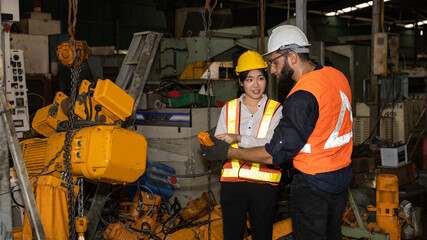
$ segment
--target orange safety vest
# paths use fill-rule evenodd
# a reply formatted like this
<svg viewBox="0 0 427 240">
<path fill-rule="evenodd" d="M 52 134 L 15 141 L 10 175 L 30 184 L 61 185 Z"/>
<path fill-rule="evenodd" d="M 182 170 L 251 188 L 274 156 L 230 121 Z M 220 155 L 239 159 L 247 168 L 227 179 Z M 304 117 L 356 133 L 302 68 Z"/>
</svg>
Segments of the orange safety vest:
<svg viewBox="0 0 427 240">
<path fill-rule="evenodd" d="M 280 166 L 270 165 L 274 167 L 268 167 L 267 165 L 258 163 L 251 163 L 234 159 L 229 159 L 224 165 L 221 174 L 220 182 L 250 182 L 269 183 L 273 185 L 277 185 L 281 177 L 281 171 Z M 231 101 L 226 104 L 226 117 L 227 133 L 232 134 L 239 134 L 240 116 L 240 109 L 239 98 Z M 258 129 L 257 138 L 264 138 L 267 134 L 271 120 L 275 112 L 280 105 L 280 103 L 269 99 L 264 110 L 264 114 L 261 121 Z M 234 148 L 238 148 L 238 144 L 234 142 L 230 145 Z"/>
<path fill-rule="evenodd" d="M 351 92 L 348 81 L 344 75 L 339 71 L 331 67 L 324 66 L 323 68 L 303 75 L 297 82 L 289 94 L 288 97 L 295 92 L 301 90 L 307 91 L 311 93 L 316 97 L 319 107 L 319 116 L 314 129 L 307 141 L 305 145 L 293 159 L 294 167 L 304 173 L 314 175 L 317 173 L 329 172 L 341 169 L 350 165 L 353 147 L 352 132 L 352 126 L 353 120 L 351 106 Z"/>
</svg>

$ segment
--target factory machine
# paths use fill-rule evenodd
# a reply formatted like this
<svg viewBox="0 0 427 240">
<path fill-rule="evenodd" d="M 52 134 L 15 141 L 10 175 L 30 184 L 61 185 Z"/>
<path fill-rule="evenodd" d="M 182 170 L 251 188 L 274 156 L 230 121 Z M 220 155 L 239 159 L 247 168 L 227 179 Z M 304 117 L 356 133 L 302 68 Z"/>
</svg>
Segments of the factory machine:
<svg viewBox="0 0 427 240">
<path fill-rule="evenodd" d="M 87 81 L 82 82 L 74 109 L 76 117 L 75 122 L 76 127 L 72 133 L 71 152 L 71 169 L 64 164 L 64 141 L 67 133 L 61 131 L 61 123 L 66 120 L 69 109 L 69 99 L 65 94 L 58 92 L 53 103 L 41 109 L 37 112 L 32 125 L 34 130 L 46 138 L 31 138 L 20 142 L 28 174 L 32 181 L 38 207 L 46 236 L 51 239 L 69 239 L 68 231 L 69 227 L 67 202 L 69 192 L 72 188 L 76 197 L 83 194 L 82 177 L 94 181 L 115 184 L 124 184 L 136 181 L 145 171 L 147 145 L 144 136 L 135 132 L 120 127 L 121 123 L 132 114 L 133 98 L 109 80 L 99 80 L 95 84 L 91 84 Z M 32 239 L 32 234 L 28 219 L 24 219 L 22 239 Z M 83 231 L 88 222 L 84 219 L 76 219 L 77 231 Z M 73 178 L 74 186 L 70 188 L 65 180 L 65 176 L 70 174 Z"/>
<path fill-rule="evenodd" d="M 0 84 L 0 86 L 4 87 L 6 91 L 6 98 L 10 105 L 12 119 L 19 138 L 23 136 L 23 132 L 30 130 L 29 121 L 28 100 L 25 74 L 24 55 L 22 50 L 10 48 L 10 32 L 12 24 L 20 21 L 19 10 L 19 1 L 15 0 L 8 1 L 2 0 L 1 3 L 1 10 L 3 26 L 4 55 L 5 71 L 5 82 Z"/>
</svg>

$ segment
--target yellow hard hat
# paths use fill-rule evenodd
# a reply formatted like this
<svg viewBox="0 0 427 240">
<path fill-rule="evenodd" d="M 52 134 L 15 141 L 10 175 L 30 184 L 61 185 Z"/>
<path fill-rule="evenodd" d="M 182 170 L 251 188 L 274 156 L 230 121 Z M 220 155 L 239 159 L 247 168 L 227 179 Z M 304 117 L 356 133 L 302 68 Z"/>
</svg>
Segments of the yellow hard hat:
<svg viewBox="0 0 427 240">
<path fill-rule="evenodd" d="M 260 54 L 256 52 L 249 50 L 248 50 L 241 55 L 238 60 L 237 65 L 235 70 L 237 75 L 238 75 L 242 72 L 257 69 L 266 69 L 268 65 Z"/>
</svg>

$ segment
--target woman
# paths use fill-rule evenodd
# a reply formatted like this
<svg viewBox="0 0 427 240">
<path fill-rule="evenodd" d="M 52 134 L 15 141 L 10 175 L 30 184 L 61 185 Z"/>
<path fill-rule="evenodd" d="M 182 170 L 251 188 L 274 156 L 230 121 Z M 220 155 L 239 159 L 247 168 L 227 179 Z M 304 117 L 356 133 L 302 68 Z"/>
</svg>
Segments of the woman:
<svg viewBox="0 0 427 240">
<path fill-rule="evenodd" d="M 259 240 L 272 239 L 275 207 L 277 200 L 278 183 L 282 173 L 278 166 L 268 166 L 256 163 L 252 164 L 235 159 L 229 159 L 224 165 L 221 174 L 221 206 L 223 214 L 223 231 L 225 240 L 243 239 L 248 213 L 249 217 L 252 239 Z M 240 85 L 244 91 L 240 98 L 229 101 L 223 108 L 219 120 L 215 134 L 217 138 L 225 141 L 235 148 L 240 147 L 247 148 L 266 145 L 271 139 L 275 128 L 279 122 L 282 108 L 278 102 L 268 99 L 264 92 L 267 85 L 267 64 L 259 53 L 252 51 L 247 51 L 239 57 L 236 69 Z"/>
</svg>

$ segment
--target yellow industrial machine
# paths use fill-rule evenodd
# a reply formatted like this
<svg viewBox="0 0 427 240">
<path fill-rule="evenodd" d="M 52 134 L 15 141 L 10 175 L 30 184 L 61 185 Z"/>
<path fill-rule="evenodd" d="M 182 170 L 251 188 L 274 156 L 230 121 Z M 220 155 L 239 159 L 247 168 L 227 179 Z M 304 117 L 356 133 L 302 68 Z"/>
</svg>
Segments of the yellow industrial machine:
<svg viewBox="0 0 427 240">
<path fill-rule="evenodd" d="M 137 240 L 154 239 L 177 240 L 193 240 L 200 239 L 204 240 L 209 239 L 216 240 L 220 240 L 224 239 L 222 231 L 223 226 L 221 205 L 217 205 L 210 195 L 205 193 L 200 197 L 189 202 L 186 206 L 173 216 L 170 216 L 166 214 L 161 217 L 157 216 L 160 205 L 161 197 L 144 191 L 138 191 L 132 203 L 124 202 L 121 203 L 122 209 L 121 216 L 128 220 L 124 222 L 122 221 L 110 224 L 104 232 L 104 239 L 109 240 Z M 292 239 L 292 223 L 290 218 L 274 223 L 273 230 L 273 240 L 280 239 Z M 252 239 L 250 235 L 245 239 Z M 248 220 L 248 228 L 250 228 Z"/>
<path fill-rule="evenodd" d="M 61 63 L 70 68 L 76 66 L 82 65 L 83 62 L 88 59 L 92 52 L 86 41 L 81 41 L 75 40 L 74 34 L 75 30 L 76 19 L 75 18 L 72 26 L 70 23 L 70 18 L 69 20 L 69 24 L 68 32 L 70 36 L 70 40 L 62 43 L 57 47 L 56 51 L 58 59 Z M 75 4 L 75 9 L 77 9 L 77 3 L 74 3 L 74 0 L 73 0 L 73 4 Z M 74 13 L 77 15 L 77 12 Z"/>
<path fill-rule="evenodd" d="M 91 180 L 119 184 L 134 182 L 145 172 L 146 156 L 147 144 L 145 139 L 142 135 L 132 131 L 115 126 L 101 125 L 81 129 L 73 138 L 71 158 L 73 177 L 84 177 Z M 31 177 L 39 173 L 62 148 L 65 136 L 64 132 L 54 134 L 48 138 L 35 138 L 22 141 L 21 146 L 28 174 Z M 59 155 L 51 165 L 44 171 L 59 178 L 64 171 L 63 160 L 63 156 Z"/>
<path fill-rule="evenodd" d="M 274 222 L 273 229 L 273 240 L 282 239 L 293 239 L 293 231 L 291 218 L 288 218 L 275 223 Z"/>
<path fill-rule="evenodd" d="M 157 195 L 142 191 L 138 191 L 133 201 L 129 211 L 122 214 L 128 217 L 127 218 L 133 220 L 123 223 L 121 222 L 110 224 L 104 233 L 105 240 L 141 240 L 150 239 L 150 236 L 153 234 L 157 227 L 157 218 L 161 201 L 161 197 Z"/>
<path fill-rule="evenodd" d="M 138 133 L 119 127 L 123 121 L 132 114 L 134 99 L 111 81 L 98 79 L 96 85 L 84 80 L 81 84 L 74 107 L 75 119 L 82 120 L 83 125 L 77 125 L 71 134 L 70 169 L 64 163 L 64 142 L 66 142 L 66 132 L 57 132 L 58 124 L 68 119 L 71 99 L 62 92 L 57 92 L 53 103 L 39 110 L 36 114 L 32 125 L 35 130 L 48 138 L 38 138 L 26 139 L 20 143 L 28 174 L 33 183 L 36 200 L 47 239 L 69 239 L 69 192 L 73 189 L 75 197 L 80 191 L 76 180 L 83 177 L 90 180 L 115 184 L 124 184 L 134 182 L 145 172 L 146 162 L 147 143 L 145 137 Z M 87 219 L 80 216 L 75 219 L 75 230 L 79 237 L 84 239 L 84 233 L 87 228 Z M 25 216 L 22 234 L 22 239 L 32 239 L 32 234 L 28 219 Z M 73 175 L 73 187 L 70 188 L 65 178 L 69 174 Z"/>
<path fill-rule="evenodd" d="M 82 177 L 92 180 L 116 184 L 122 184 L 136 181 L 145 171 L 147 143 L 143 136 L 135 132 L 115 126 L 107 125 L 99 125 L 80 129 L 73 139 L 71 153 L 72 174 L 75 179 Z M 38 138 L 25 140 L 21 142 L 24 159 L 29 175 L 37 187 L 35 191 L 36 199 L 47 239 L 68 239 L 68 233 L 67 182 L 61 179 L 62 175 L 66 172 L 63 163 L 63 157 L 60 153 L 66 133 L 62 132 L 43 139 Z M 76 230 L 82 236 L 87 226 L 87 218 L 76 218 Z M 28 219 L 24 217 L 23 239 L 33 239 Z M 44 170 L 43 175 L 38 178 L 34 176 Z M 74 186 L 75 196 L 79 192 L 78 187 Z"/>
<path fill-rule="evenodd" d="M 32 123 L 32 127 L 35 131 L 44 136 L 48 137 L 56 132 L 57 124 L 68 119 L 68 117 L 63 111 L 61 107 L 62 102 L 68 97 L 62 92 L 57 92 L 54 99 L 53 103 L 49 105 L 38 110 L 36 113 Z"/>
<path fill-rule="evenodd" d="M 50 175 L 46 175 L 39 178 L 37 182 L 37 186 L 35 194 L 36 201 L 45 233 L 47 239 L 68 239 L 68 220 L 67 197 L 66 181 Z M 32 232 L 27 214 L 25 211 L 24 222 L 22 232 L 22 239 L 27 240 L 33 240 Z M 79 188 L 75 185 L 74 190 L 75 195 L 79 193 Z M 34 183 L 34 178 L 32 178 L 32 179 Z"/>
<path fill-rule="evenodd" d="M 95 121 L 108 124 L 119 123 L 131 115 L 134 103 L 134 99 L 110 80 L 106 79 L 106 80 L 99 79 L 96 83 L 96 87 L 94 89 L 92 84 L 87 80 L 83 80 L 80 86 L 79 93 L 74 109 L 75 111 L 75 115 L 81 120 Z M 63 92 L 58 92 L 55 96 L 53 103 L 37 111 L 32 123 L 33 129 L 43 136 L 48 137 L 56 132 L 58 123 L 68 119 L 69 105 L 70 99 Z"/>
<path fill-rule="evenodd" d="M 400 219 L 404 219 L 408 224 L 411 224 L 399 207 L 399 200 L 398 179 L 396 175 L 388 174 L 381 174 L 377 176 L 376 203 L 377 203 L 376 207 L 370 205 L 366 208 L 370 211 L 376 211 L 376 225 L 384 232 L 390 234 L 390 240 L 401 240 L 401 226 Z"/>
</svg>

